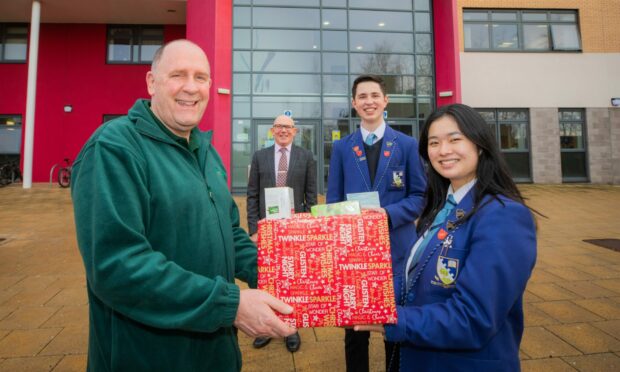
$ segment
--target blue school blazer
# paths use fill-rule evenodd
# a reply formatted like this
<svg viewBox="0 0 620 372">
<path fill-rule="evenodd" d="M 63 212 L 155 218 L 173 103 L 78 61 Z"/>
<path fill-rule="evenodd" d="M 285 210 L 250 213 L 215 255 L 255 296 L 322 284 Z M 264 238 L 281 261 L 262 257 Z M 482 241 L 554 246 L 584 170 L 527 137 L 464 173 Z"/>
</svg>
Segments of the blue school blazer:
<svg viewBox="0 0 620 372">
<path fill-rule="evenodd" d="M 501 196 L 499 201 L 488 196 L 484 198 L 482 203 L 489 202 L 464 223 L 455 227 L 450 224 L 473 208 L 473 188 L 455 208 L 442 227 L 447 234 L 436 234 L 427 246 L 412 276 L 411 286 L 407 289 L 404 279 L 404 264 L 399 267 L 400 275 L 395 274 L 398 324 L 385 326 L 387 340 L 401 343 L 400 371 L 520 371 L 519 348 L 524 326 L 522 296 L 536 260 L 536 229 L 532 213 L 523 205 Z"/>
<path fill-rule="evenodd" d="M 426 182 L 424 170 L 418 154 L 418 145 L 417 140 L 393 129 L 386 125 L 380 156 L 373 185 L 370 181 L 370 177 L 361 133 L 359 129 L 353 133 L 334 143 L 332 149 L 328 179 L 328 187 L 326 199 L 327 203 L 332 203 L 346 200 L 346 194 L 361 192 L 378 191 L 381 205 L 386 211 L 389 217 L 390 225 L 390 239 L 392 254 L 392 261 L 394 266 L 404 259 L 405 254 L 410 247 L 411 241 L 416 235 L 414 222 L 420 214 L 424 205 Z"/>
</svg>

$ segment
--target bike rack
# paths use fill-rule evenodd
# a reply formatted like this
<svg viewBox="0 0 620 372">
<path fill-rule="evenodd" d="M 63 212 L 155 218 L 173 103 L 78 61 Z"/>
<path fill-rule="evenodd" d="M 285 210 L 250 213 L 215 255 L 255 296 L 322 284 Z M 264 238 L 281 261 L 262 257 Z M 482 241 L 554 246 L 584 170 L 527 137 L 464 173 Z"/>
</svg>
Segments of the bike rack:
<svg viewBox="0 0 620 372">
<path fill-rule="evenodd" d="M 50 171 L 49 185 L 51 188 L 53 181 L 53 177 L 54 171 L 60 164 L 61 163 L 57 163 L 53 165 Z"/>
</svg>

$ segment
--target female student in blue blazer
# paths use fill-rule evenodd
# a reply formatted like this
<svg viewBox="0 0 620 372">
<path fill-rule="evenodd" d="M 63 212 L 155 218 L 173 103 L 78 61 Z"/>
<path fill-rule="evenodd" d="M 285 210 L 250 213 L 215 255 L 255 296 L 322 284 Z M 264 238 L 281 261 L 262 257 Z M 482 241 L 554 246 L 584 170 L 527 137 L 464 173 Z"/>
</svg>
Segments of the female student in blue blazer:
<svg viewBox="0 0 620 372">
<path fill-rule="evenodd" d="M 398 320 L 397 324 L 381 326 L 355 326 L 356 330 L 384 331 L 386 340 L 400 344 L 399 351 L 392 354 L 389 369 L 393 371 L 520 371 L 519 348 L 523 331 L 523 293 L 535 263 L 536 255 L 536 230 L 534 218 L 509 174 L 490 127 L 476 111 L 466 105 L 454 104 L 439 108 L 430 115 L 420 137 L 419 154 L 430 164 L 428 177 L 427 202 L 417 227 L 420 238 L 413 246 L 404 265 L 395 269 L 395 287 Z M 449 199 L 455 202 L 446 219 L 436 218 Z"/>
</svg>

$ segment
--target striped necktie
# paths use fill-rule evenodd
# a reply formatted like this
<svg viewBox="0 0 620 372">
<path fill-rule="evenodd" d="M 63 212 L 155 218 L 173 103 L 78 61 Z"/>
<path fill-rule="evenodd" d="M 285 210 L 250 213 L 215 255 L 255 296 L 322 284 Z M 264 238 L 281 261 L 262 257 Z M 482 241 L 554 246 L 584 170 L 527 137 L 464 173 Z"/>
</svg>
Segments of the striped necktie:
<svg viewBox="0 0 620 372">
<path fill-rule="evenodd" d="M 279 150 L 281 154 L 279 159 L 277 175 L 276 182 L 276 187 L 282 187 L 286 186 L 287 174 L 288 170 L 287 153 L 287 148 L 284 147 Z"/>
</svg>

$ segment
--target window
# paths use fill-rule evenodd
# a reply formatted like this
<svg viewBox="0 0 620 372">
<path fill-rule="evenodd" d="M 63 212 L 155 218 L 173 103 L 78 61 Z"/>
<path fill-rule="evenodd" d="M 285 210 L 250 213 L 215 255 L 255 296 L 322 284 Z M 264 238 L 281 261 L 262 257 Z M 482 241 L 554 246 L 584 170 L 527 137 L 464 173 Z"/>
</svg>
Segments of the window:
<svg viewBox="0 0 620 372">
<path fill-rule="evenodd" d="M 107 63 L 130 64 L 147 64 L 151 63 L 155 52 L 159 47 L 163 45 L 164 37 L 163 26 L 108 26 L 107 57 Z"/>
<path fill-rule="evenodd" d="M 0 155 L 11 155 L 20 154 L 20 150 L 22 129 L 22 119 L 21 115 L 6 115 L 0 114 Z"/>
<path fill-rule="evenodd" d="M 514 180 L 518 182 L 527 182 L 531 181 L 530 167 L 529 140 L 529 112 L 525 109 L 476 109 L 491 127 L 498 143 L 501 151 L 507 163 L 510 172 Z"/>
<path fill-rule="evenodd" d="M 25 62 L 27 58 L 28 32 L 28 26 L 25 24 L 5 23 L 0 25 L 0 62 Z"/>
<path fill-rule="evenodd" d="M 560 140 L 562 177 L 563 182 L 582 182 L 588 180 L 587 173 L 587 157 L 585 143 L 585 115 L 583 109 L 559 109 Z"/>
<path fill-rule="evenodd" d="M 463 16 L 465 47 L 465 51 L 528 51 L 537 52 L 560 51 L 581 51 L 581 46 L 577 18 L 577 10 L 498 10 L 476 9 L 463 9 Z"/>
</svg>

